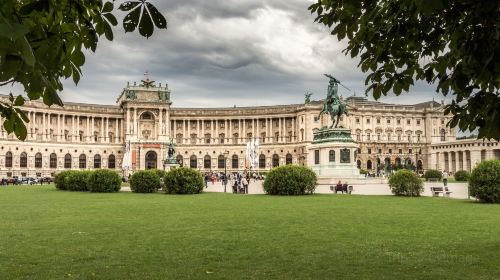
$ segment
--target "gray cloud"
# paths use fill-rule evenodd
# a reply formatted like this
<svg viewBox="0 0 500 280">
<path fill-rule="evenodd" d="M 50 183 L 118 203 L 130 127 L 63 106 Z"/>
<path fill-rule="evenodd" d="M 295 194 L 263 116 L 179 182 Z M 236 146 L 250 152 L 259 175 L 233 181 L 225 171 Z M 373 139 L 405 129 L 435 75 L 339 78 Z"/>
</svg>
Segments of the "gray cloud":
<svg viewBox="0 0 500 280">
<path fill-rule="evenodd" d="M 96 54 L 88 53 L 81 82 L 76 87 L 71 80 L 64 81 L 65 89 L 61 96 L 66 101 L 112 104 L 127 82 L 140 81 L 147 69 L 151 78 L 163 84 L 168 82 L 171 89 L 174 106 L 189 107 L 246 106 L 298 103 L 303 102 L 303 94 L 307 91 L 314 92 L 313 99 L 324 98 L 327 82 L 322 73 L 332 73 L 358 94 L 363 94 L 365 76 L 356 66 L 358 61 L 340 53 L 347 43 L 337 41 L 325 27 L 313 22 L 314 18 L 307 9 L 311 1 L 295 0 L 276 0 L 272 1 L 238 0 L 214 1 L 190 0 L 170 1 L 152 1 L 168 19 L 169 29 L 165 31 L 155 31 L 153 37 L 147 40 L 134 33 L 124 34 L 121 25 L 115 29 L 115 41 L 100 40 Z M 400 97 L 383 97 L 382 102 L 409 103 L 431 100 L 434 95 L 433 87 L 420 83 L 413 88 L 411 93 Z M 343 96 L 353 94 L 341 89 Z M 1 88 L 0 92 L 7 93 L 11 89 Z"/>
</svg>

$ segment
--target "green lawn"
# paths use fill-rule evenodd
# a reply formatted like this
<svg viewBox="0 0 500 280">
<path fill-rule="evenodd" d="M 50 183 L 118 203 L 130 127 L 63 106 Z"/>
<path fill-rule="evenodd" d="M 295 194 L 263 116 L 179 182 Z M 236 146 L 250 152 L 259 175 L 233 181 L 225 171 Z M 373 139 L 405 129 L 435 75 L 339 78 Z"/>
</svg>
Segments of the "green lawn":
<svg viewBox="0 0 500 280">
<path fill-rule="evenodd" d="M 136 194 L 132 193 L 102 194 L 62 192 L 50 186 L 37 187 L 0 187 L 0 279 L 500 279 L 500 205 L 489 205 L 460 200 L 437 198 L 406 198 L 382 196 L 316 195 L 297 197 L 275 197 L 260 195 L 207 194 L 183 196 L 159 194 Z"/>
</svg>

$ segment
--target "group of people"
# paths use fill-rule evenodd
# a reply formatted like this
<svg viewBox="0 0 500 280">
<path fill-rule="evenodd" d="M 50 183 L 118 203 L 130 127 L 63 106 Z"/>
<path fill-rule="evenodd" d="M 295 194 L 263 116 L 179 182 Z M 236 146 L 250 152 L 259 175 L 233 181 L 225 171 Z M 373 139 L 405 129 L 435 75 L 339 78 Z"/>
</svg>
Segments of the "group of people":
<svg viewBox="0 0 500 280">
<path fill-rule="evenodd" d="M 248 187 L 252 179 L 255 181 L 264 180 L 265 176 L 260 174 L 255 173 L 251 173 L 247 171 L 243 172 L 227 173 L 227 179 L 225 174 L 221 172 L 204 172 L 204 178 L 205 188 L 208 188 L 209 183 L 213 185 L 217 182 L 221 182 L 226 185 L 231 186 L 233 193 L 239 193 L 248 194 Z"/>
</svg>

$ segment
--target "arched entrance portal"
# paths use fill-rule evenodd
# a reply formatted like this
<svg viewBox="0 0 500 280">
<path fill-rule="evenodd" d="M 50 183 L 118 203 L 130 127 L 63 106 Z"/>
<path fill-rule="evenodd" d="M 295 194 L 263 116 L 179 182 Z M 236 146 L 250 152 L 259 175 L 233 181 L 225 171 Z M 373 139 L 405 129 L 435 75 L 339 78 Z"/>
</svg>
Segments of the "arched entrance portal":
<svg viewBox="0 0 500 280">
<path fill-rule="evenodd" d="M 145 158 L 145 168 L 148 169 L 156 169 L 157 167 L 157 153 L 153 151 L 150 151 L 146 153 Z"/>
</svg>

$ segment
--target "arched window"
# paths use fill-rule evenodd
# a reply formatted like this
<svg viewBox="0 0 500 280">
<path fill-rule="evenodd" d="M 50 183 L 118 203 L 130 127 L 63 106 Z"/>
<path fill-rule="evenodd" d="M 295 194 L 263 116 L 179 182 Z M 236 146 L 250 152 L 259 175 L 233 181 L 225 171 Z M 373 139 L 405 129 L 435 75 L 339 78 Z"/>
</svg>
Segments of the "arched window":
<svg viewBox="0 0 500 280">
<path fill-rule="evenodd" d="M 86 156 L 85 154 L 81 154 L 79 157 L 79 168 L 81 169 L 85 169 L 86 167 Z"/>
<path fill-rule="evenodd" d="M 197 157 L 194 155 L 193 154 L 190 158 L 190 168 L 197 168 Z"/>
<path fill-rule="evenodd" d="M 259 157 L 259 168 L 264 169 L 266 168 L 266 158 L 264 154 L 261 154 Z"/>
<path fill-rule="evenodd" d="M 234 169 L 238 169 L 239 165 L 239 160 L 237 155 L 233 155 L 232 158 L 232 168 Z"/>
<path fill-rule="evenodd" d="M 69 169 L 72 167 L 72 158 L 70 154 L 69 153 L 65 155 L 64 160 L 64 168 Z"/>
<path fill-rule="evenodd" d="M 10 168 L 12 167 L 12 162 L 13 156 L 12 158 L 12 154 L 10 151 L 6 153 L 5 158 L 5 167 Z"/>
<path fill-rule="evenodd" d="M 178 164 L 182 167 L 183 165 L 183 159 L 182 155 L 177 155 L 176 158 Z"/>
<path fill-rule="evenodd" d="M 293 158 L 291 154 L 289 153 L 288 153 L 285 158 L 286 162 L 286 165 L 292 164 L 293 160 Z"/>
<path fill-rule="evenodd" d="M 395 162 L 396 166 L 400 167 L 401 165 L 401 159 L 398 157 L 397 157 Z"/>
<path fill-rule="evenodd" d="M 27 155 L 24 151 L 22 154 L 21 152 L 20 159 L 20 167 L 22 168 L 26 168 L 27 166 Z"/>
<path fill-rule="evenodd" d="M 204 158 L 204 168 L 207 169 L 211 169 L 211 157 L 208 155 L 207 154 Z"/>
<path fill-rule="evenodd" d="M 110 156 L 109 154 L 108 161 L 108 168 L 111 169 L 115 169 L 116 165 L 115 161 L 116 161 L 115 155 L 111 154 Z"/>
<path fill-rule="evenodd" d="M 42 168 L 42 154 L 40 153 L 36 153 L 35 158 L 35 168 Z"/>
<path fill-rule="evenodd" d="M 417 172 L 419 170 L 423 170 L 423 165 L 421 160 L 418 160 L 417 163 Z"/>
<path fill-rule="evenodd" d="M 52 168 L 57 168 L 57 155 L 55 153 L 51 153 L 49 159 L 49 167 Z"/>
<path fill-rule="evenodd" d="M 275 167 L 279 166 L 279 156 L 276 154 L 275 153 L 272 157 L 272 166 Z"/>
<path fill-rule="evenodd" d="M 225 159 L 224 155 L 219 155 L 218 158 L 218 168 L 220 169 L 225 168 Z"/>
<path fill-rule="evenodd" d="M 369 160 L 367 162 L 367 169 L 370 170 L 372 169 L 372 162 L 373 161 Z"/>
<path fill-rule="evenodd" d="M 101 168 L 101 156 L 98 154 L 97 153 L 94 157 L 94 168 Z"/>
<path fill-rule="evenodd" d="M 335 150 L 329 150 L 329 162 L 335 162 Z"/>
</svg>

